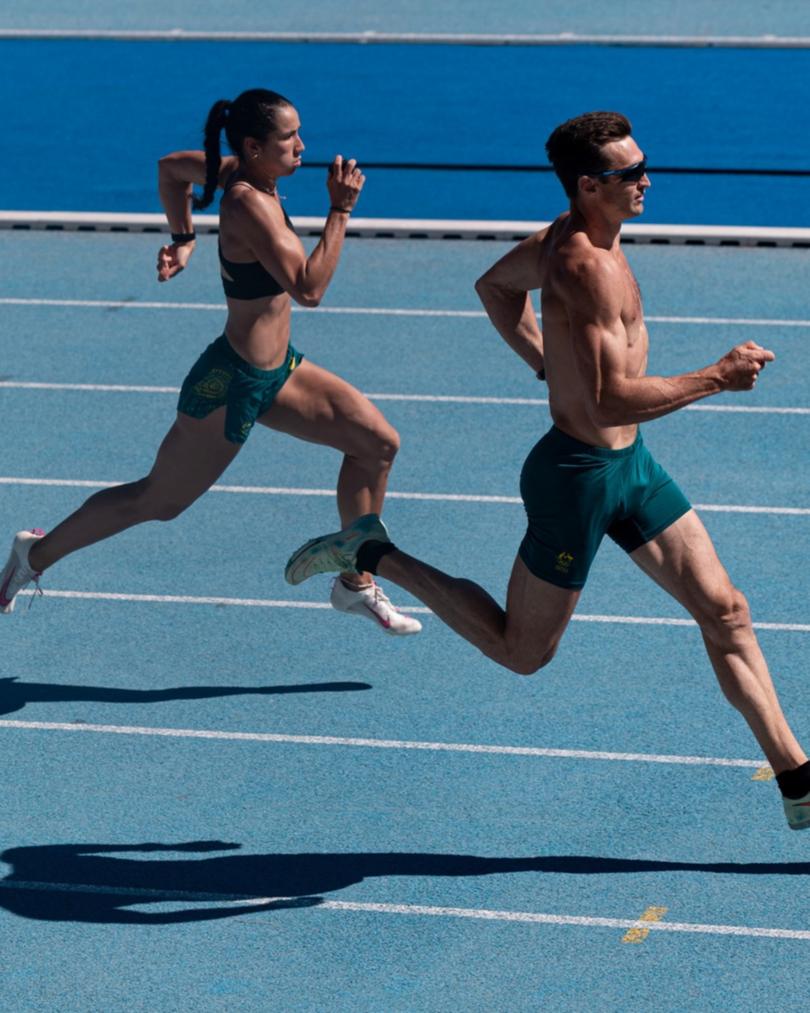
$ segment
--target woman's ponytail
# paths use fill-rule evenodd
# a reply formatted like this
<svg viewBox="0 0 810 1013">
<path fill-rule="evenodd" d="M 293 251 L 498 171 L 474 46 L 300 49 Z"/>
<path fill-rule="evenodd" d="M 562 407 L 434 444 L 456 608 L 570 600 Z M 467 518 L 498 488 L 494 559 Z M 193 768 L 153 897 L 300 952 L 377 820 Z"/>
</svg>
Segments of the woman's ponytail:
<svg viewBox="0 0 810 1013">
<path fill-rule="evenodd" d="M 279 94 L 265 89 L 251 89 L 238 96 L 234 101 L 220 100 L 211 107 L 205 124 L 204 141 L 206 176 L 202 195 L 193 198 L 192 206 L 196 211 L 207 207 L 212 201 L 218 184 L 221 163 L 220 134 L 224 128 L 229 147 L 240 160 L 244 157 L 243 147 L 245 138 L 252 137 L 262 144 L 276 127 L 276 112 L 280 107 L 292 105 L 289 101 Z"/>
<path fill-rule="evenodd" d="M 211 108 L 206 121 L 204 133 L 204 142 L 206 173 L 205 185 L 201 195 L 193 198 L 192 205 L 193 209 L 200 210 L 211 204 L 218 184 L 221 160 L 220 135 L 226 120 L 227 113 L 232 104 L 229 100 L 219 100 Z"/>
</svg>

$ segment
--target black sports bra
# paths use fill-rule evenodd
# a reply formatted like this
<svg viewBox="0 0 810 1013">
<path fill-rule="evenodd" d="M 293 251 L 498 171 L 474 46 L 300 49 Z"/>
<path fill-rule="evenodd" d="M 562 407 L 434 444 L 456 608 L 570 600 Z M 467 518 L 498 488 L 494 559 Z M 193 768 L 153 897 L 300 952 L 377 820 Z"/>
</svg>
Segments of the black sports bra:
<svg viewBox="0 0 810 1013">
<path fill-rule="evenodd" d="M 249 262 L 234 262 L 226 259 L 222 252 L 221 243 L 218 243 L 218 253 L 221 266 L 228 276 L 222 275 L 223 288 L 227 297 L 236 299 L 247 300 L 280 295 L 285 289 L 263 266 L 259 261 Z M 293 224 L 282 205 L 282 210 L 287 227 L 295 231 Z"/>
</svg>

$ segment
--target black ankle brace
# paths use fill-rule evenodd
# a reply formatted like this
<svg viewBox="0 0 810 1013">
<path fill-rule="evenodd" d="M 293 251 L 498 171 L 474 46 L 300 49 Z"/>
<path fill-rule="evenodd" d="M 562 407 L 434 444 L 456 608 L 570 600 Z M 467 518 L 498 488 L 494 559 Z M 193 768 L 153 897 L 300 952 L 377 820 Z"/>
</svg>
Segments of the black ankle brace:
<svg viewBox="0 0 810 1013">
<path fill-rule="evenodd" d="M 798 799 L 810 792 L 810 760 L 798 767 L 775 776 L 782 795 L 790 799 Z"/>
</svg>

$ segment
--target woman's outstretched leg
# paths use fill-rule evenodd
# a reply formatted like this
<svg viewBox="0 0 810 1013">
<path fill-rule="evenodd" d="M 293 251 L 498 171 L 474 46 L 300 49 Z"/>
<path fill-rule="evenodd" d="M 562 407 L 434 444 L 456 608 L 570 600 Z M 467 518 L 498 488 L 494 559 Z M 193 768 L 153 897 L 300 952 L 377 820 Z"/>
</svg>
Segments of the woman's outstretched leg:
<svg viewBox="0 0 810 1013">
<path fill-rule="evenodd" d="M 16 538 L 8 564 L 0 577 L 0 611 L 12 612 L 15 594 L 29 582 L 68 554 L 107 538 L 137 524 L 151 520 L 170 520 L 179 515 L 214 483 L 238 453 L 241 445 L 229 442 L 223 437 L 223 407 L 201 420 L 180 414 L 162 442 L 152 469 L 145 478 L 96 492 L 75 512 L 55 527 L 50 533 L 40 537 L 35 533 L 22 533 Z"/>
</svg>

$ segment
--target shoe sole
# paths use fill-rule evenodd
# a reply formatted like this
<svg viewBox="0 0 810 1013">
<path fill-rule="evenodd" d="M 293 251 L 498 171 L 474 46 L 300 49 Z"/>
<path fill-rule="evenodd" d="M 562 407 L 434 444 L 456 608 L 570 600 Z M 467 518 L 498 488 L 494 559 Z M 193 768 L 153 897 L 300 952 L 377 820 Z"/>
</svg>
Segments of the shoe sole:
<svg viewBox="0 0 810 1013">
<path fill-rule="evenodd" d="M 307 553 L 312 547 L 329 539 L 336 538 L 348 532 L 361 533 L 365 536 L 359 542 L 370 540 L 388 540 L 388 534 L 384 525 L 378 516 L 370 514 L 359 518 L 340 532 L 336 532 L 311 539 L 294 552 L 289 559 L 285 568 L 284 574 L 286 582 L 294 586 L 299 584 L 313 576 L 320 573 L 332 573 L 353 568 L 342 566 L 336 568 L 331 566 L 325 569 L 318 569 L 302 576 L 296 571 L 304 561 Z M 376 526 L 373 531 L 367 522 L 373 516 Z M 347 534 L 346 538 L 347 542 L 352 538 L 352 534 Z M 356 548 L 359 549 L 359 543 Z"/>
<path fill-rule="evenodd" d="M 16 571 L 19 564 L 16 549 L 16 538 L 15 543 L 5 567 L 0 575 L 0 599 L 4 598 L 5 592 Z M 0 604 L 0 614 L 9 614 L 13 612 L 15 603 L 16 596 L 4 604 Z"/>
<path fill-rule="evenodd" d="M 295 586 L 315 575 L 315 573 L 301 575 L 296 572 L 296 568 L 304 561 L 304 557 L 308 551 L 316 544 L 321 541 L 323 536 L 319 536 L 310 540 L 293 553 L 286 565 L 284 574 L 285 580 L 288 584 Z"/>
<path fill-rule="evenodd" d="M 403 631 L 398 631 L 382 627 L 385 633 L 390 636 L 397 637 L 412 636 L 421 632 L 421 625 L 419 629 Z"/>
</svg>

